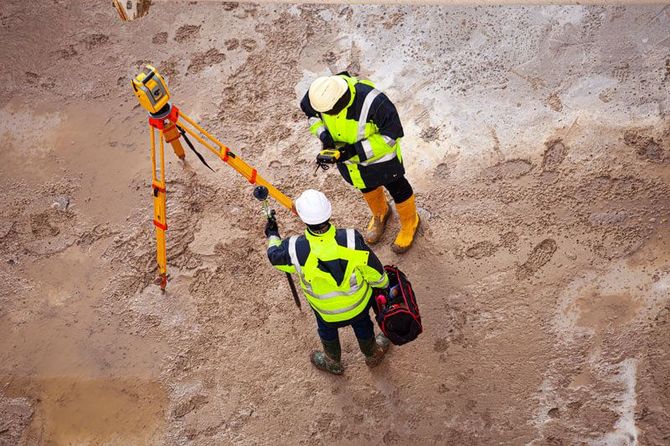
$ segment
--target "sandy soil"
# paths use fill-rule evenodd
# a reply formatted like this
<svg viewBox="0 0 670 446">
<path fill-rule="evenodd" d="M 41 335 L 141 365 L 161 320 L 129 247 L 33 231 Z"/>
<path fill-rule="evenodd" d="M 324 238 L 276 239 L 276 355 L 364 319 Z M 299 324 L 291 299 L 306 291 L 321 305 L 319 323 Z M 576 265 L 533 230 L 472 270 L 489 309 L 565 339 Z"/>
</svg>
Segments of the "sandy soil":
<svg viewBox="0 0 670 446">
<path fill-rule="evenodd" d="M 454 7 L 310 5 L 305 6 L 196 2 L 157 2 L 146 17 L 122 24 L 108 2 L 11 2 L 0 5 L 0 134 L 3 138 L 0 175 L 0 445 L 254 444 L 400 444 L 662 445 L 670 443 L 670 122 L 670 7 Z M 265 260 L 262 216 L 248 183 L 210 155 L 215 174 L 190 157 L 185 166 L 168 152 L 169 264 L 171 279 L 165 296 L 156 287 L 146 116 L 131 93 L 129 79 L 147 62 L 156 64 L 168 79 L 175 101 L 292 197 L 308 187 L 322 188 L 335 203 L 334 222 L 363 229 L 367 214 L 363 201 L 332 170 L 314 175 L 314 144 L 296 102 L 316 75 L 345 69 L 374 80 L 397 104 L 405 127 L 404 154 L 425 223 L 412 251 L 399 258 L 388 248 L 399 225 L 395 216 L 377 252 L 384 262 L 400 264 L 415 285 L 426 329 L 417 342 L 393 350 L 380 368 L 368 371 L 351 332 L 343 331 L 345 376 L 332 378 L 313 369 L 306 358 L 318 343 L 312 314 L 296 310 L 283 277 Z M 301 230 L 299 222 L 281 208 L 277 210 L 284 235 Z"/>
</svg>

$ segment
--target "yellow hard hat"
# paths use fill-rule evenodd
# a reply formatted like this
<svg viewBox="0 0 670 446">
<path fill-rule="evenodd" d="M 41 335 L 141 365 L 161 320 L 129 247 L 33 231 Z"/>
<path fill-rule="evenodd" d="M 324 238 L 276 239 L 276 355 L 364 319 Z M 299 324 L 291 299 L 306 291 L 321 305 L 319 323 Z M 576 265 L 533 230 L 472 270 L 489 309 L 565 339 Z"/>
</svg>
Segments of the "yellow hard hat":
<svg viewBox="0 0 670 446">
<path fill-rule="evenodd" d="M 313 81 L 309 89 L 308 95 L 310 103 L 316 112 L 326 112 L 331 110 L 348 89 L 348 85 L 345 79 L 340 76 L 326 76 L 320 77 Z"/>
</svg>

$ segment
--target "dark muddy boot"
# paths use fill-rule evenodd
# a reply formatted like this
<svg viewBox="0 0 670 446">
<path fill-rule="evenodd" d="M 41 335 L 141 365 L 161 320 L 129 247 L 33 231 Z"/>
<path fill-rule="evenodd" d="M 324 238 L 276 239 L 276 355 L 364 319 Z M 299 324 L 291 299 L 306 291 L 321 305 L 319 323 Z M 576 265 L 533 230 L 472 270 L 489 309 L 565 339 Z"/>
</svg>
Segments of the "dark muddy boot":
<svg viewBox="0 0 670 446">
<path fill-rule="evenodd" d="M 310 359 L 313 365 L 319 369 L 336 375 L 340 375 L 343 373 L 344 369 L 341 363 L 341 349 L 339 339 L 334 341 L 326 341 L 322 340 L 324 351 L 316 351 L 311 354 Z"/>
<path fill-rule="evenodd" d="M 381 332 L 376 338 L 372 338 L 365 340 L 358 339 L 360 350 L 365 356 L 365 360 L 366 364 L 369 368 L 373 368 L 379 365 L 390 346 L 390 341 Z"/>
</svg>

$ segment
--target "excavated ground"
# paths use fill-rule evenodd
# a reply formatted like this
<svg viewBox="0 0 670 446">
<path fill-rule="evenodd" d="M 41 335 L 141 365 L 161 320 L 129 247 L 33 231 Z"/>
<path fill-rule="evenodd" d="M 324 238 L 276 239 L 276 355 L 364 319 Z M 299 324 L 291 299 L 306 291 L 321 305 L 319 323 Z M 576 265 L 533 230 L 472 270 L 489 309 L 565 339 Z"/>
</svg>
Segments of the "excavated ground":
<svg viewBox="0 0 670 446">
<path fill-rule="evenodd" d="M 288 5 L 156 1 L 147 17 L 122 24 L 108 2 L 63 1 L 31 2 L 11 0 L 0 4 L 0 137 L 0 282 L 0 445 L 255 444 L 400 444 L 662 445 L 670 443 L 670 168 L 670 7 L 499 7 Z M 368 215 L 363 200 L 331 170 L 314 174 L 313 158 L 318 146 L 309 136 L 297 102 L 315 76 L 342 70 L 376 81 L 397 105 L 405 128 L 404 155 L 425 223 L 411 252 L 398 257 L 388 248 L 399 225 L 395 216 L 377 252 L 384 262 L 400 265 L 414 283 L 426 331 L 415 343 L 394 349 L 381 367 L 368 371 L 350 330 L 342 331 L 345 376 L 327 376 L 308 365 L 308 353 L 318 345 L 313 316 L 294 307 L 284 276 L 271 268 L 264 254 L 263 220 L 249 184 L 210 154 L 205 154 L 217 172 L 207 171 L 189 152 L 186 166 L 167 152 L 169 286 L 165 296 L 156 287 L 146 115 L 133 98 L 129 81 L 146 62 L 156 64 L 168 80 L 175 103 L 234 149 L 291 197 L 309 187 L 323 189 L 334 202 L 334 223 L 363 229 Z M 286 210 L 278 209 L 282 234 L 296 233 L 302 227 Z"/>
</svg>

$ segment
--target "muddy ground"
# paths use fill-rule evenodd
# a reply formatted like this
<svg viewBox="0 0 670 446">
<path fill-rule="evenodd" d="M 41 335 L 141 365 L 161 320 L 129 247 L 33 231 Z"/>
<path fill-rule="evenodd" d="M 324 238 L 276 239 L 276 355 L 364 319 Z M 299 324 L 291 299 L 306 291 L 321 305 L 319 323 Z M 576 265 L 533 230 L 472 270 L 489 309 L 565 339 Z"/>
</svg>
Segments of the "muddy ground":
<svg viewBox="0 0 670 446">
<path fill-rule="evenodd" d="M 398 444 L 662 445 L 670 443 L 670 121 L 670 7 L 621 7 L 577 6 L 498 7 L 289 5 L 157 1 L 145 18 L 123 24 L 108 2 L 9 2 L 0 4 L 0 135 L 0 439 L 1 445 L 286 444 Z M 393 349 L 382 367 L 368 371 L 350 330 L 342 331 L 346 375 L 330 377 L 310 367 L 307 354 L 318 345 L 313 316 L 294 307 L 285 278 L 266 262 L 262 217 L 247 182 L 213 156 L 206 155 L 217 172 L 209 172 L 189 152 L 186 166 L 168 152 L 168 256 L 171 280 L 164 296 L 156 285 L 146 115 L 132 95 L 129 80 L 148 62 L 156 64 L 169 82 L 175 102 L 292 197 L 309 187 L 325 190 L 334 203 L 334 223 L 364 229 L 368 214 L 362 199 L 331 170 L 314 174 L 313 158 L 318 146 L 309 136 L 297 102 L 315 76 L 342 70 L 376 81 L 397 105 L 405 128 L 404 156 L 425 224 L 411 252 L 398 257 L 388 248 L 398 227 L 395 215 L 377 252 L 384 262 L 399 264 L 414 283 L 426 331 L 415 343 Z M 282 234 L 298 232 L 302 225 L 285 210 L 278 210 Z"/>
</svg>

